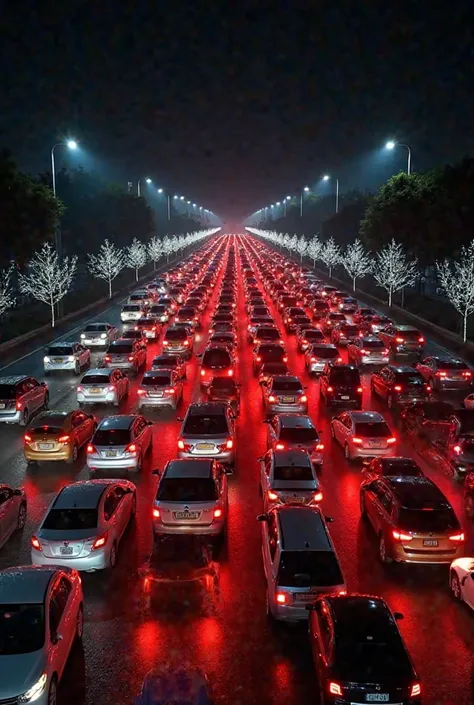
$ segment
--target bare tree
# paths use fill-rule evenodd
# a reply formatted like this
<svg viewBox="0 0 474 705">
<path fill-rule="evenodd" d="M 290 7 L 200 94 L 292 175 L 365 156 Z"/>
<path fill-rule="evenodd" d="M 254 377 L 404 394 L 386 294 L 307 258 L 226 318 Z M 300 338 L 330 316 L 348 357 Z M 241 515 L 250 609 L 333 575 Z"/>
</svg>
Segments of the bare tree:
<svg viewBox="0 0 474 705">
<path fill-rule="evenodd" d="M 301 235 L 299 239 L 298 237 L 296 250 L 300 256 L 300 262 L 301 264 L 303 258 L 306 254 L 308 250 L 308 243 L 304 235 Z"/>
<path fill-rule="evenodd" d="M 467 322 L 468 318 L 474 311 L 474 240 L 467 246 L 462 246 L 459 260 L 451 261 L 447 259 L 436 265 L 441 287 L 451 304 L 462 317 L 462 330 L 463 342 L 467 341 Z"/>
<path fill-rule="evenodd" d="M 148 255 L 150 259 L 153 263 L 154 270 L 156 270 L 156 265 L 163 255 L 163 244 L 161 239 L 156 236 L 153 236 L 148 244 Z"/>
<path fill-rule="evenodd" d="M 107 281 L 109 289 L 109 298 L 112 298 L 112 282 L 125 267 L 125 255 L 123 251 L 117 247 L 106 238 L 104 242 L 101 246 L 97 255 L 91 254 L 89 258 L 88 268 L 90 273 L 95 277 Z"/>
<path fill-rule="evenodd" d="M 15 303 L 15 299 L 12 294 L 11 285 L 11 278 L 16 266 L 12 263 L 9 267 L 3 270 L 0 270 L 0 318 L 9 309 L 13 307 Z"/>
<path fill-rule="evenodd" d="M 373 260 L 365 250 L 362 243 L 358 238 L 353 243 L 348 245 L 343 258 L 342 259 L 342 263 L 347 272 L 352 279 L 353 291 L 356 291 L 356 280 L 371 272 L 373 267 Z"/>
<path fill-rule="evenodd" d="M 316 235 L 309 241 L 307 253 L 309 257 L 313 260 L 313 268 L 315 265 L 316 261 L 320 259 L 322 249 L 322 245 L 317 235 Z"/>
<path fill-rule="evenodd" d="M 341 261 L 341 252 L 339 247 L 336 243 L 333 237 L 330 237 L 322 246 L 320 258 L 328 268 L 329 279 L 332 277 L 332 271 L 334 267 L 338 265 Z"/>
<path fill-rule="evenodd" d="M 131 268 L 135 269 L 136 282 L 139 278 L 139 270 L 147 263 L 147 250 L 144 244 L 136 238 L 134 238 L 131 245 L 127 249 L 127 265 Z"/>
<path fill-rule="evenodd" d="M 401 244 L 396 243 L 392 238 L 392 242 L 377 253 L 373 272 L 378 285 L 385 289 L 388 293 L 388 304 L 391 308 L 392 302 L 393 294 L 407 286 L 413 286 L 416 280 L 418 273 L 416 259 L 412 261 L 408 260 Z"/>
<path fill-rule="evenodd" d="M 173 252 L 173 243 L 171 238 L 170 238 L 167 234 L 163 240 L 163 251 L 167 259 L 167 262 L 169 262 L 169 258 L 170 256 Z"/>
<path fill-rule="evenodd" d="M 66 294 L 70 288 L 77 267 L 77 257 L 64 257 L 61 261 L 56 251 L 50 243 L 45 243 L 40 250 L 35 253 L 28 265 L 27 274 L 19 274 L 19 283 L 20 291 L 50 306 L 51 314 L 51 327 L 55 327 L 55 306 Z"/>
</svg>

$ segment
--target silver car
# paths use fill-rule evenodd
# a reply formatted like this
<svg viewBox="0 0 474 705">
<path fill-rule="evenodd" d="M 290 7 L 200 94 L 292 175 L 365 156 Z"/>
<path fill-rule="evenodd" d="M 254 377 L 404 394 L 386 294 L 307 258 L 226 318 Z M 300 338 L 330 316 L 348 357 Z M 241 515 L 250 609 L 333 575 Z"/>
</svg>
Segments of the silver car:
<svg viewBox="0 0 474 705">
<path fill-rule="evenodd" d="M 77 482 L 65 486 L 57 495 L 51 504 L 38 529 L 31 539 L 31 558 L 33 565 L 48 565 L 65 566 L 81 571 L 94 571 L 115 567 L 119 544 L 125 530 L 136 513 L 136 490 L 134 484 L 126 480 L 103 479 Z"/>
<path fill-rule="evenodd" d="M 188 458 L 211 457 L 227 464 L 233 464 L 235 459 L 235 417 L 230 405 L 224 402 L 209 402 L 205 403 L 194 403 L 190 405 L 183 421 L 178 440 L 178 458 Z"/>
<path fill-rule="evenodd" d="M 128 396 L 130 383 L 128 377 L 119 369 L 97 368 L 95 369 L 90 369 L 84 376 L 76 389 L 76 397 L 79 407 L 88 404 L 111 404 L 118 407 L 121 401 Z"/>
<path fill-rule="evenodd" d="M 347 348 L 348 354 L 348 362 L 356 365 L 360 367 L 367 365 L 387 365 L 390 361 L 389 351 L 378 337 L 372 336 L 364 336 L 349 343 Z"/>
<path fill-rule="evenodd" d="M 395 455 L 396 439 L 381 413 L 370 411 L 347 411 L 331 419 L 331 435 L 343 448 L 346 459 L 352 461 L 361 458 L 371 458 Z"/>
<path fill-rule="evenodd" d="M 228 495 L 226 474 L 231 474 L 231 470 L 226 471 L 220 463 L 212 459 L 201 458 L 173 460 L 168 462 L 161 476 L 153 506 L 153 528 L 155 536 L 166 534 L 193 534 L 223 537 L 226 528 L 228 511 Z M 156 469 L 153 474 L 161 474 Z"/>
<path fill-rule="evenodd" d="M 91 348 L 98 347 L 106 347 L 120 336 L 118 330 L 115 326 L 105 322 L 97 322 L 95 323 L 91 323 L 86 326 L 80 336 L 81 343 L 86 346 Z"/>
<path fill-rule="evenodd" d="M 139 387 L 137 391 L 138 395 L 138 408 L 149 407 L 170 407 L 175 410 L 181 403 L 183 399 L 183 383 L 176 370 L 163 368 L 158 370 L 152 370 L 145 372 Z"/>
<path fill-rule="evenodd" d="M 278 375 L 270 378 L 267 383 L 261 384 L 262 392 L 262 396 L 264 408 L 267 415 L 289 412 L 300 413 L 307 413 L 308 407 L 308 399 L 305 392 L 305 388 L 298 377 L 289 375 Z"/>
<path fill-rule="evenodd" d="M 306 450 L 309 454 L 313 464 L 316 468 L 321 469 L 323 462 L 323 458 L 324 444 L 321 442 L 319 434 L 313 423 L 311 418 L 307 415 L 292 413 L 283 413 L 274 416 L 272 419 L 265 421 L 268 423 L 267 440 L 267 448 L 275 450 L 286 450 L 293 448 Z"/>
<path fill-rule="evenodd" d="M 87 465 L 91 471 L 99 469 L 120 469 L 140 471 L 146 454 L 152 451 L 152 430 L 153 422 L 148 422 L 142 415 L 117 415 L 103 418 L 99 424 L 87 448 Z"/>
<path fill-rule="evenodd" d="M 16 566 L 0 571 L 0 628 L 2 647 L 0 652 L 1 702 L 7 705 L 19 705 L 23 703 L 33 703 L 37 705 L 55 705 L 58 686 L 74 643 L 81 640 L 83 635 L 83 595 L 80 577 L 76 570 L 56 567 Z"/>
<path fill-rule="evenodd" d="M 0 484 L 0 547 L 4 545 L 13 533 L 17 530 L 22 530 L 25 525 L 27 513 L 27 501 L 24 489 L 14 489 L 4 484 Z"/>
<path fill-rule="evenodd" d="M 43 363 L 45 376 L 49 376 L 54 371 L 73 371 L 77 376 L 85 368 L 90 365 L 91 354 L 89 349 L 80 343 L 74 342 L 62 342 L 52 344 L 46 348 L 46 353 L 43 359 Z"/>
<path fill-rule="evenodd" d="M 120 317 L 122 323 L 132 323 L 132 321 L 134 326 L 138 320 L 146 315 L 146 309 L 145 305 L 136 303 L 134 304 L 127 304 L 123 306 L 121 310 Z"/>
<path fill-rule="evenodd" d="M 305 366 L 308 373 L 317 375 L 321 374 L 328 362 L 342 362 L 342 357 L 334 344 L 317 343 L 308 347 L 305 352 Z"/>
<path fill-rule="evenodd" d="M 29 421 L 33 416 L 37 412 L 48 407 L 49 399 L 49 390 L 47 384 L 38 382 L 35 378 L 25 375 L 15 375 L 17 376 L 0 377 L 0 422 L 12 424 L 19 424 L 23 426 L 27 426 Z"/>
<path fill-rule="evenodd" d="M 269 450 L 264 457 L 259 458 L 261 466 L 260 481 L 260 490 L 264 504 L 264 512 L 276 504 L 290 504 L 317 505 L 324 498 L 309 453 L 302 449 L 290 449 L 288 450 Z"/>
</svg>

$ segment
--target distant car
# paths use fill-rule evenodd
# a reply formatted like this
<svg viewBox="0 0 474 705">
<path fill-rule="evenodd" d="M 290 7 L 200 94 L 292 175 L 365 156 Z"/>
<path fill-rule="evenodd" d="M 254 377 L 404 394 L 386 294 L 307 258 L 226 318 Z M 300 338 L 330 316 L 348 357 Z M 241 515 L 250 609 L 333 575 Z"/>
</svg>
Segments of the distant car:
<svg viewBox="0 0 474 705">
<path fill-rule="evenodd" d="M 260 385 L 267 383 L 272 377 L 279 375 L 289 375 L 290 373 L 287 363 L 282 361 L 283 362 L 266 362 L 261 366 L 260 371 L 258 375 L 258 381 Z"/>
<path fill-rule="evenodd" d="M 407 366 L 388 365 L 372 374 L 370 382 L 370 389 L 372 393 L 384 400 L 389 408 L 409 404 L 418 401 L 426 401 L 430 398 L 432 389 L 424 380 L 422 375 L 411 367 Z"/>
<path fill-rule="evenodd" d="M 122 323 L 133 323 L 134 326 L 137 321 L 146 316 L 147 311 L 147 307 L 143 303 L 137 304 L 139 303 L 128 303 L 123 306 L 121 310 L 120 316 Z"/>
<path fill-rule="evenodd" d="M 331 332 L 331 342 L 336 345 L 345 346 L 359 338 L 359 328 L 355 325 L 348 322 L 344 322 L 334 326 Z"/>
<path fill-rule="evenodd" d="M 261 385 L 262 391 L 262 397 L 264 408 L 266 414 L 273 414 L 285 412 L 307 413 L 308 407 L 308 400 L 305 388 L 298 377 L 289 375 L 273 376 L 265 383 Z"/>
<path fill-rule="evenodd" d="M 424 359 L 417 363 L 416 368 L 433 390 L 440 391 L 451 390 L 449 389 L 469 391 L 473 385 L 473 373 L 464 361 L 453 358 L 431 356 Z"/>
<path fill-rule="evenodd" d="M 200 374 L 200 383 L 202 387 L 207 386 L 212 378 L 221 377 L 233 377 L 235 372 L 235 359 L 233 351 L 222 345 L 214 345 L 206 347 L 201 357 Z"/>
<path fill-rule="evenodd" d="M 320 329 L 316 328 L 307 328 L 305 329 L 300 329 L 296 336 L 297 344 L 297 348 L 299 352 L 305 352 L 307 348 L 314 344 L 320 343 L 324 343 L 325 339 L 324 335 Z"/>
<path fill-rule="evenodd" d="M 159 705 L 170 702 L 194 705 L 213 705 L 214 702 L 208 680 L 204 673 L 197 669 L 191 669 L 179 668 L 173 671 L 166 665 L 155 669 L 147 673 L 143 682 L 139 696 L 135 700 L 135 705 Z"/>
<path fill-rule="evenodd" d="M 187 375 L 186 368 L 186 359 L 180 355 L 177 354 L 173 355 L 158 355 L 153 359 L 151 369 L 156 370 L 164 368 L 169 369 L 174 369 L 181 379 L 186 379 Z"/>
<path fill-rule="evenodd" d="M 344 297 L 339 300 L 338 307 L 339 311 L 343 313 L 355 313 L 358 308 L 358 304 L 356 299 L 352 297 Z"/>
<path fill-rule="evenodd" d="M 347 349 L 349 362 L 361 367 L 368 365 L 387 365 L 390 360 L 389 350 L 385 346 L 383 342 L 377 337 L 364 336 L 349 342 Z"/>
<path fill-rule="evenodd" d="M 308 415 L 289 413 L 284 413 L 273 416 L 273 418 L 267 421 L 268 425 L 267 432 L 267 448 L 275 450 L 304 449 L 309 453 L 313 465 L 320 471 L 323 463 L 323 455 L 324 445 L 320 439 L 319 433 L 315 427 L 312 420 Z"/>
<path fill-rule="evenodd" d="M 337 365 L 326 364 L 320 377 L 320 397 L 324 402 L 327 407 L 336 405 L 350 407 L 358 409 L 362 409 L 362 399 L 363 389 L 358 368 L 352 365 L 336 364 Z"/>
<path fill-rule="evenodd" d="M 76 389 L 76 398 L 79 407 L 89 404 L 111 404 L 118 407 L 121 401 L 128 396 L 130 383 L 128 377 L 119 369 L 97 368 L 95 369 L 89 369 L 80 382 Z"/>
<path fill-rule="evenodd" d="M 49 376 L 51 372 L 72 371 L 77 375 L 85 368 L 90 365 L 91 354 L 89 349 L 80 343 L 70 342 L 62 342 L 49 345 L 46 349 L 46 353 L 43 359 L 44 370 L 45 376 Z"/>
<path fill-rule="evenodd" d="M 185 357 L 189 358 L 192 356 L 194 341 L 194 333 L 190 328 L 174 325 L 167 328 L 163 342 L 163 354 L 168 355 L 174 355 L 178 354 Z"/>
<path fill-rule="evenodd" d="M 339 324 L 347 322 L 347 318 L 343 313 L 333 312 L 329 312 L 326 317 L 322 320 L 321 327 L 322 331 L 326 334 L 330 334 L 334 327 Z"/>
<path fill-rule="evenodd" d="M 287 353 L 283 345 L 279 344 L 263 343 L 259 343 L 253 351 L 253 366 L 254 374 L 258 374 L 265 363 L 274 362 L 282 362 L 286 363 L 288 360 Z"/>
<path fill-rule="evenodd" d="M 86 326 L 80 336 L 81 343 L 86 346 L 91 348 L 96 347 L 107 347 L 111 342 L 119 337 L 118 329 L 114 326 L 105 322 L 98 322 L 94 323 L 91 323 Z"/>
<path fill-rule="evenodd" d="M 177 372 L 172 369 L 161 368 L 157 370 L 146 371 L 141 381 L 137 391 L 138 397 L 138 409 L 140 410 L 146 407 L 160 408 L 165 406 L 175 409 L 182 403 L 183 397 L 183 383 Z"/>
<path fill-rule="evenodd" d="M 421 357 L 423 354 L 426 342 L 425 338 L 420 331 L 412 326 L 390 325 L 379 332 L 379 336 L 394 357 L 401 355 L 411 355 Z"/>
<path fill-rule="evenodd" d="M 5 484 L 0 484 L 0 548 L 5 544 L 10 537 L 16 530 L 21 531 L 25 526 L 27 514 L 27 500 L 24 488 L 14 489 Z"/>
<path fill-rule="evenodd" d="M 307 347 L 305 354 L 305 367 L 309 375 L 318 375 L 322 373 L 327 363 L 342 363 L 342 358 L 336 347 L 332 344 L 317 343 Z"/>
<path fill-rule="evenodd" d="M 47 567 L 30 566 L 14 566 L 0 571 L 0 631 L 2 642 L 0 653 L 0 670 L 2 674 L 1 691 L 4 703 L 10 705 L 33 702 L 37 705 L 50 705 L 57 702 L 58 685 L 64 671 L 75 641 L 81 641 L 83 634 L 83 601 L 82 584 L 77 571 L 55 566 Z"/>
<path fill-rule="evenodd" d="M 263 498 L 265 511 L 275 504 L 308 504 L 316 506 L 323 500 L 323 494 L 310 455 L 306 450 L 293 448 L 288 450 L 269 450 L 263 457 L 259 459 L 261 467 L 260 480 L 260 491 Z"/>
<path fill-rule="evenodd" d="M 153 422 L 146 420 L 143 416 L 130 414 L 106 417 L 101 420 L 87 448 L 87 465 L 91 471 L 98 469 L 126 469 L 140 471 L 142 467 L 145 455 L 152 450 L 152 430 Z"/>
<path fill-rule="evenodd" d="M 28 427 L 24 437 L 24 455 L 28 463 L 32 463 L 62 461 L 71 464 L 76 462 L 81 448 L 89 442 L 97 426 L 95 417 L 80 410 L 74 410 L 69 412 L 53 411 L 45 411 L 38 415 Z"/>
<path fill-rule="evenodd" d="M 107 350 L 104 360 L 105 367 L 113 369 L 129 370 L 135 374 L 146 365 L 146 356 L 147 358 L 146 346 L 143 342 L 134 340 L 128 340 L 121 338 L 111 343 Z"/>
<path fill-rule="evenodd" d="M 240 384 L 236 383 L 233 377 L 213 377 L 206 388 L 207 401 L 225 401 L 230 404 L 237 417 L 240 412 Z"/>
<path fill-rule="evenodd" d="M 346 459 L 352 461 L 361 458 L 368 458 L 394 455 L 395 445 L 397 441 L 384 418 L 380 413 L 371 411 L 346 411 L 331 420 L 331 437 L 343 447 Z"/>
<path fill-rule="evenodd" d="M 160 334 L 161 322 L 157 317 L 148 317 L 143 318 L 139 319 L 135 327 L 137 330 L 142 331 L 144 337 L 148 340 L 157 340 Z"/>
<path fill-rule="evenodd" d="M 35 378 L 27 375 L 14 375 L 16 376 L 0 377 L 0 423 L 17 424 L 26 426 L 35 413 L 42 409 L 47 409 L 49 402 L 49 390 L 47 384 L 38 382 Z"/>
<path fill-rule="evenodd" d="M 196 458 L 203 457 L 214 458 L 225 464 L 234 464 L 236 448 L 235 417 L 234 412 L 226 402 L 208 402 L 204 403 L 194 403 L 189 406 L 186 415 L 183 420 L 178 439 L 178 458 Z"/>
</svg>

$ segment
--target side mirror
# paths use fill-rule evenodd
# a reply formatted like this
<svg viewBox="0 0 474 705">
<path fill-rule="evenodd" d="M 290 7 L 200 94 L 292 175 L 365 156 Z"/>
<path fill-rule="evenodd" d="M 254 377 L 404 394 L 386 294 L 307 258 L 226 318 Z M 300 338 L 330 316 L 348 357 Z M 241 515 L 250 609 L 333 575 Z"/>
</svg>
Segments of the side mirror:
<svg viewBox="0 0 474 705">
<path fill-rule="evenodd" d="M 13 492 L 14 495 L 17 496 L 21 496 L 23 494 L 21 490 L 19 489 L 15 489 Z"/>
<path fill-rule="evenodd" d="M 61 634 L 57 633 L 58 634 L 52 635 L 51 640 L 54 645 L 56 645 L 61 641 L 63 640 L 63 636 Z"/>
<path fill-rule="evenodd" d="M 328 523 L 333 523 L 335 521 L 333 517 L 327 516 L 325 516 L 325 521 Z"/>
<path fill-rule="evenodd" d="M 152 472 L 151 474 L 155 476 L 160 476 L 161 474 L 161 470 L 157 468 L 155 468 Z"/>
<path fill-rule="evenodd" d="M 267 522 L 268 520 L 268 515 L 266 514 L 262 514 L 257 516 L 257 521 L 262 522 Z"/>
<path fill-rule="evenodd" d="M 395 612 L 394 615 L 395 620 L 399 621 L 404 619 L 404 615 L 403 614 L 399 612 Z"/>
</svg>

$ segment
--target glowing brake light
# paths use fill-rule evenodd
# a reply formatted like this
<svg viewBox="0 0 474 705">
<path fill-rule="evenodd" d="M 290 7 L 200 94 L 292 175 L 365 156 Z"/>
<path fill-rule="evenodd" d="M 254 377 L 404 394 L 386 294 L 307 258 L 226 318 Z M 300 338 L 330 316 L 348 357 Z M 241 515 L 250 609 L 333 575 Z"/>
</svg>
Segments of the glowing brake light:
<svg viewBox="0 0 474 705">
<path fill-rule="evenodd" d="M 392 533 L 393 538 L 398 541 L 411 541 L 414 537 L 410 534 L 405 533 L 401 531 L 393 530 Z"/>
<path fill-rule="evenodd" d="M 133 356 L 129 356 L 128 359 L 130 362 L 133 362 L 134 358 Z"/>
<path fill-rule="evenodd" d="M 58 438 L 58 440 L 59 443 L 65 443 L 69 442 L 70 438 L 70 436 L 69 435 L 65 435 Z"/>
<path fill-rule="evenodd" d="M 287 596 L 283 593 L 277 593 L 276 596 L 276 600 L 278 604 L 286 604 L 287 600 Z"/>
<path fill-rule="evenodd" d="M 307 402 L 307 397 L 306 395 L 302 395 L 300 398 L 300 402 L 304 402 L 303 403 Z"/>
<path fill-rule="evenodd" d="M 95 453 L 97 452 L 94 445 L 88 443 L 86 451 L 88 455 L 89 454 Z"/>
<path fill-rule="evenodd" d="M 425 386 L 427 392 L 431 392 L 432 390 L 431 386 L 427 384 Z"/>
<path fill-rule="evenodd" d="M 319 451 L 325 450 L 324 449 L 324 444 L 322 443 L 318 443 L 316 446 L 316 450 Z"/>
<path fill-rule="evenodd" d="M 233 376 L 233 370 L 231 369 L 229 369 L 227 373 L 229 377 Z"/>
<path fill-rule="evenodd" d="M 368 353 L 368 351 L 364 349 L 361 349 L 360 351 L 362 355 L 367 355 Z"/>
<path fill-rule="evenodd" d="M 455 446 L 454 446 L 453 450 L 456 454 L 460 454 L 462 450 L 461 446 L 457 445 Z"/>
<path fill-rule="evenodd" d="M 173 388 L 166 388 L 164 391 L 165 394 L 173 394 L 175 393 L 175 389 Z"/>
<path fill-rule="evenodd" d="M 135 453 L 137 449 L 136 444 L 132 443 L 126 447 L 125 452 L 134 453 Z"/>
<path fill-rule="evenodd" d="M 424 343 L 425 341 L 424 337 L 419 337 L 418 340 L 419 343 Z"/>
<path fill-rule="evenodd" d="M 404 342 L 404 338 L 398 337 L 395 338 L 395 339 L 397 343 L 402 343 Z"/>
<path fill-rule="evenodd" d="M 22 402 L 21 401 L 17 401 L 16 404 L 16 408 L 17 410 L 21 410 L 23 406 Z"/>
<path fill-rule="evenodd" d="M 283 362 L 287 362 L 288 361 L 288 357 L 286 356 L 285 356 L 282 358 Z"/>
<path fill-rule="evenodd" d="M 41 551 L 41 545 L 39 541 L 36 536 L 32 536 L 30 541 L 32 548 L 34 548 L 36 550 Z"/>
<path fill-rule="evenodd" d="M 111 361 L 111 357 L 108 355 L 106 355 L 104 359 L 105 359 L 106 362 L 110 362 Z"/>
<path fill-rule="evenodd" d="M 146 394 L 146 390 L 142 389 L 138 389 L 137 392 L 138 395 L 141 396 L 145 395 Z"/>
<path fill-rule="evenodd" d="M 463 532 L 456 534 L 450 536 L 449 538 L 451 541 L 458 542 L 464 542 L 465 538 L 465 536 Z"/>
<path fill-rule="evenodd" d="M 387 444 L 390 445 L 395 444 L 397 439 L 394 437 L 390 437 L 388 438 L 387 439 Z"/>
<path fill-rule="evenodd" d="M 279 499 L 279 495 L 276 493 L 270 490 L 267 493 L 268 500 L 275 501 Z"/>
<path fill-rule="evenodd" d="M 177 443 L 178 447 L 180 450 L 184 450 L 185 446 L 184 441 L 181 439 L 179 439 Z"/>
<path fill-rule="evenodd" d="M 96 538 L 92 546 L 92 550 L 96 550 L 103 547 L 107 542 L 108 537 L 108 533 L 107 531 L 100 536 Z"/>
<path fill-rule="evenodd" d="M 465 371 L 461 374 L 465 377 L 468 378 L 472 377 L 472 373 L 469 371 Z"/>
<path fill-rule="evenodd" d="M 341 687 L 338 683 L 334 682 L 330 682 L 329 685 L 329 693 L 333 695 L 340 696 L 342 696 L 342 691 Z"/>
<path fill-rule="evenodd" d="M 338 357 L 337 360 L 337 362 L 341 363 L 342 361 L 342 357 Z"/>
<path fill-rule="evenodd" d="M 220 518 L 222 515 L 222 509 L 215 509 L 213 513 L 213 517 L 216 518 Z"/>
<path fill-rule="evenodd" d="M 231 450 L 233 447 L 233 440 L 231 439 L 227 439 L 226 444 L 226 448 L 227 450 Z"/>
<path fill-rule="evenodd" d="M 363 389 L 362 387 L 358 387 L 357 390 L 358 393 L 363 393 Z"/>
<path fill-rule="evenodd" d="M 394 391 L 401 392 L 402 390 L 402 386 L 400 385 L 395 385 L 394 387 Z"/>
<path fill-rule="evenodd" d="M 332 386 L 328 386 L 327 388 L 327 392 L 334 392 L 334 388 Z"/>
<path fill-rule="evenodd" d="M 25 442 L 30 443 L 32 441 L 32 437 L 30 435 L 26 434 L 25 433 L 24 438 Z"/>
<path fill-rule="evenodd" d="M 274 395 L 270 395 L 268 398 L 268 401 L 271 403 L 275 403 L 276 401 L 276 397 Z"/>
<path fill-rule="evenodd" d="M 276 449 L 279 450 L 283 450 L 285 447 L 285 445 L 281 443 L 277 443 L 276 445 Z"/>
<path fill-rule="evenodd" d="M 189 346 L 189 341 L 187 340 L 184 341 L 184 346 Z"/>
<path fill-rule="evenodd" d="M 352 438 L 352 442 L 357 445 L 361 445 L 362 443 L 362 439 L 357 437 L 353 437 L 355 438 Z"/>
<path fill-rule="evenodd" d="M 153 511 L 153 517 L 156 518 L 160 518 L 160 512 L 158 508 L 154 508 Z"/>
<path fill-rule="evenodd" d="M 419 696 L 421 693 L 421 684 L 419 683 L 414 683 L 411 687 L 410 695 L 411 699 L 413 697 Z"/>
<path fill-rule="evenodd" d="M 447 376 L 447 373 L 443 371 L 438 371 L 437 373 L 436 371 L 436 376 L 442 378 Z"/>
<path fill-rule="evenodd" d="M 313 501 L 317 502 L 321 502 L 323 498 L 323 496 L 322 492 L 315 492 L 313 496 Z"/>
<path fill-rule="evenodd" d="M 310 358 L 311 363 L 312 362 L 316 362 L 316 356 L 315 358 L 314 356 Z"/>
</svg>

